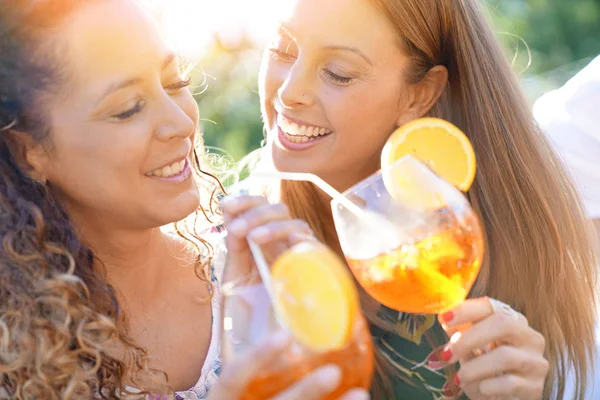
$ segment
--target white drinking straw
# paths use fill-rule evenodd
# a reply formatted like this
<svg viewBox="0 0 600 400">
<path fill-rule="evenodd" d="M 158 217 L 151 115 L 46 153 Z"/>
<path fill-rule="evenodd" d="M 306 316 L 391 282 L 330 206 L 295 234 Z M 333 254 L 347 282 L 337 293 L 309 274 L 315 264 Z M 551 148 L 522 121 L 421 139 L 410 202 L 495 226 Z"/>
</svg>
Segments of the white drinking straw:
<svg viewBox="0 0 600 400">
<path fill-rule="evenodd" d="M 260 276 L 262 280 L 264 285 L 268 292 L 270 298 L 273 300 L 272 286 L 270 271 L 269 267 L 260 246 L 250 239 L 247 239 L 249 246 L 258 270 Z"/>
<path fill-rule="evenodd" d="M 353 214 L 358 217 L 364 215 L 364 210 L 359 207 L 334 188 L 321 178 L 311 173 L 300 173 L 271 171 L 256 171 L 252 173 L 252 177 L 296 181 L 306 181 L 314 184 Z"/>
</svg>

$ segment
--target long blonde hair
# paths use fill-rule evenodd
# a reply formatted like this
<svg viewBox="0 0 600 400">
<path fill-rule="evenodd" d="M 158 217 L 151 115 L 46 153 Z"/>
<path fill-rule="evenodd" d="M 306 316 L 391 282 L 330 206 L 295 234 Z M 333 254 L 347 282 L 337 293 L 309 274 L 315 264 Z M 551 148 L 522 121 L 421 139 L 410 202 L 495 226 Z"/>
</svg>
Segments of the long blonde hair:
<svg viewBox="0 0 600 400">
<path fill-rule="evenodd" d="M 486 230 L 487 256 L 471 296 L 476 297 L 487 295 L 504 301 L 527 316 L 531 326 L 542 333 L 547 343 L 545 355 L 552 365 L 545 387 L 544 398 L 563 398 L 567 370 L 572 363 L 576 384 L 576 398 L 582 400 L 595 349 L 594 335 L 597 271 L 590 235 L 578 197 L 558 160 L 537 127 L 511 67 L 475 0 L 370 0 L 386 15 L 396 28 L 401 48 L 411 56 L 412 62 L 405 75 L 410 82 L 417 83 L 436 65 L 444 65 L 450 71 L 447 89 L 428 115 L 449 120 L 466 132 L 473 144 L 479 159 L 477 178 L 468 195 Z M 326 213 L 307 204 L 319 203 L 319 195 L 311 184 L 284 182 L 281 186 L 281 198 L 290 208 L 294 216 L 308 221 L 318 236 L 335 248 L 340 248 Z M 383 325 L 370 307 L 362 307 L 367 318 L 372 324 Z M 394 371 L 393 367 L 379 353 L 379 370 Z"/>
</svg>

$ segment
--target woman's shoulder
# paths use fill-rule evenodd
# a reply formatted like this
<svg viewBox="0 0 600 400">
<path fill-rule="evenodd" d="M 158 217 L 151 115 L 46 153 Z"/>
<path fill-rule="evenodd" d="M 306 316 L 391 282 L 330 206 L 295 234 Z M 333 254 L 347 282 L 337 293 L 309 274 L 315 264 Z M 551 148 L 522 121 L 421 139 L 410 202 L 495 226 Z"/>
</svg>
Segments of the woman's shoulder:
<svg viewBox="0 0 600 400">
<path fill-rule="evenodd" d="M 212 336 L 207 355 L 198 381 L 194 387 L 186 391 L 176 392 L 175 400 L 200 400 L 206 398 L 212 386 L 217 380 L 221 369 L 222 363 L 220 353 L 220 341 L 221 301 L 220 286 L 222 279 L 225 263 L 226 254 L 225 237 L 225 230 L 221 224 L 216 224 L 200 232 L 200 236 L 206 244 L 206 247 L 204 256 L 210 258 L 207 266 L 207 272 L 212 286 L 213 294 L 211 301 L 212 311 Z"/>
</svg>

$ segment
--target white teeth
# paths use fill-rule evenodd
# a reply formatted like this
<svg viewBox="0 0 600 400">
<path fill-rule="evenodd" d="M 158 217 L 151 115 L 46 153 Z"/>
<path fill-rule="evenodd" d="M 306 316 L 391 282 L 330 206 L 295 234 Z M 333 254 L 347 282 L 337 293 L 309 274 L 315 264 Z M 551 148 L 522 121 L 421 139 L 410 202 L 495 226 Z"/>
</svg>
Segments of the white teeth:
<svg viewBox="0 0 600 400">
<path fill-rule="evenodd" d="M 185 159 L 181 161 L 173 163 L 172 165 L 166 166 L 155 170 L 145 175 L 148 176 L 163 177 L 169 177 L 174 176 L 182 172 L 185 166 L 186 161 Z"/>
<path fill-rule="evenodd" d="M 288 126 L 288 129 L 291 135 L 292 134 L 300 135 L 300 129 L 298 125 L 294 123 L 290 123 Z"/>
<path fill-rule="evenodd" d="M 322 136 L 331 133 L 331 131 L 325 128 L 321 128 L 313 126 L 308 126 L 304 125 L 300 126 L 279 114 L 277 118 L 277 123 L 283 132 L 290 136 L 294 136 L 305 137 L 308 139 L 313 137 Z"/>
</svg>

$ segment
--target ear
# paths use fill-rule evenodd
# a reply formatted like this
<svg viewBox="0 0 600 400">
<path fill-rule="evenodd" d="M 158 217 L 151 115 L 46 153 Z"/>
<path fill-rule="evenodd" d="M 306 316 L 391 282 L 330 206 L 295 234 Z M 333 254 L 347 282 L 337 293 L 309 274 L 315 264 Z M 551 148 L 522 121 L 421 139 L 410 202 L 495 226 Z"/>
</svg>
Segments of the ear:
<svg viewBox="0 0 600 400">
<path fill-rule="evenodd" d="M 45 169 L 46 171 L 49 161 L 48 153 L 42 142 L 35 140 L 31 135 L 17 130 L 10 130 L 4 133 L 7 134 L 7 141 L 14 159 L 20 169 L 35 180 L 45 183 L 47 179 Z"/>
<path fill-rule="evenodd" d="M 448 79 L 448 71 L 445 66 L 439 65 L 430 69 L 422 80 L 410 87 L 411 94 L 409 104 L 403 108 L 402 112 L 397 121 L 398 127 L 412 120 L 425 116 L 437 102 L 443 93 L 447 85 Z"/>
</svg>

